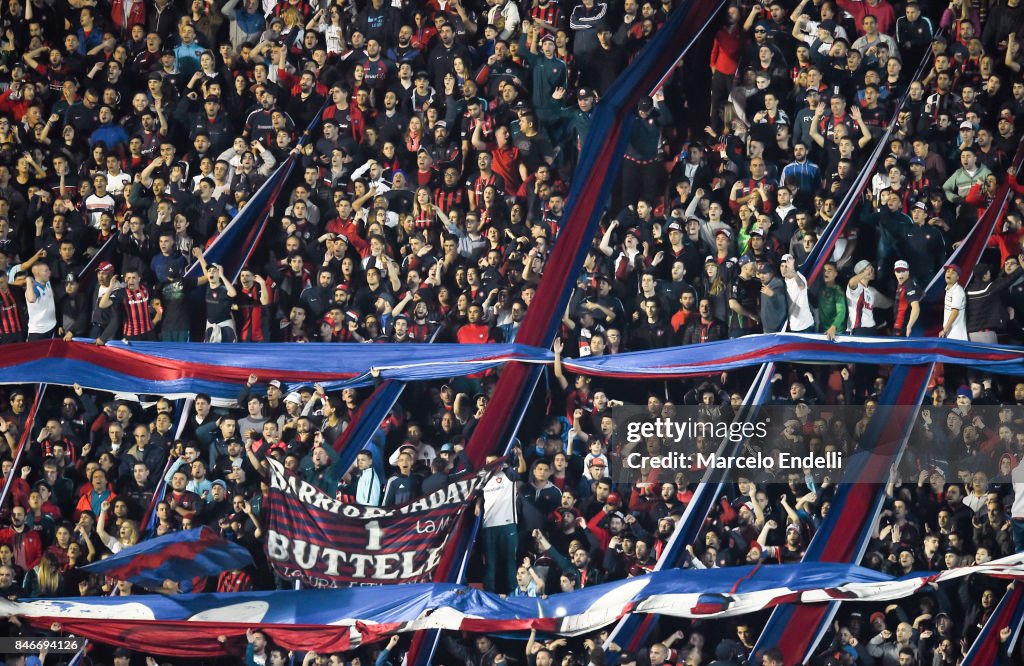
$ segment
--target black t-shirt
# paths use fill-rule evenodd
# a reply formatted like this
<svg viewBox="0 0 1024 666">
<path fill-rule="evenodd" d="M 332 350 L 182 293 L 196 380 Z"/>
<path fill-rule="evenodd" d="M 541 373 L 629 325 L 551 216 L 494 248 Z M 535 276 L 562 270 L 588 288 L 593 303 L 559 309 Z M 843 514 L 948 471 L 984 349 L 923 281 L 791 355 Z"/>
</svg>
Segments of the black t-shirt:
<svg viewBox="0 0 1024 666">
<path fill-rule="evenodd" d="M 741 277 L 730 286 L 730 298 L 736 300 L 747 311 L 758 315 L 760 308 L 760 297 L 761 281 L 756 278 L 745 279 Z M 758 326 L 757 322 L 734 312 L 730 312 L 730 329 L 754 330 Z"/>
<path fill-rule="evenodd" d="M 188 312 L 188 295 L 196 286 L 195 280 L 186 277 L 186 279 L 164 282 L 159 289 L 159 295 L 163 306 L 162 331 L 181 331 L 190 329 L 190 320 Z"/>
<path fill-rule="evenodd" d="M 222 323 L 230 320 L 232 303 L 223 284 L 215 288 L 208 285 L 206 289 L 206 301 L 207 321 L 214 324 Z"/>
</svg>

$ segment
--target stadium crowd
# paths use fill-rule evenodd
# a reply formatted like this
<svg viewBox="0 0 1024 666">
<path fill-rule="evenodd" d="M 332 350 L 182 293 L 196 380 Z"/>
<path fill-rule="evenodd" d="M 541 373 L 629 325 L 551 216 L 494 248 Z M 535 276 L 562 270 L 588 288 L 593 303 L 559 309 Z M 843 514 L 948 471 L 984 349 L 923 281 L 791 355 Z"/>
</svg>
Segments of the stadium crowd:
<svg viewBox="0 0 1024 666">
<path fill-rule="evenodd" d="M 3 0 L 0 4 L 0 344 L 52 338 L 228 342 L 512 342 L 564 221 L 566 198 L 595 103 L 674 9 L 672 0 L 486 1 L 311 3 L 306 0 Z M 925 2 L 803 0 L 730 5 L 664 88 L 640 102 L 618 187 L 563 318 L 558 359 L 694 344 L 777 330 L 901 336 L 932 316 L 945 337 L 1020 344 L 1024 338 L 1024 189 L 1012 164 L 1024 124 L 1020 0 Z M 491 397 L 496 376 L 412 386 L 386 421 L 388 475 L 379 477 L 363 455 L 353 470 L 337 470 L 332 446 L 366 395 L 311 386 L 287 394 L 273 377 L 251 376 L 234 410 L 197 395 L 178 434 L 175 403 L 163 397 L 146 407 L 74 386 L 27 424 L 31 387 L 0 391 L 0 461 L 11 491 L 0 522 L 0 592 L 6 598 L 147 593 L 130 583 L 85 575 L 78 568 L 154 535 L 206 524 L 250 549 L 258 565 L 205 581 L 167 582 L 160 592 L 289 588 L 269 570 L 262 544 L 263 460 L 271 455 L 324 490 L 390 507 L 437 488 L 467 463 L 463 450 Z M 492 592 L 534 597 L 649 572 L 680 518 L 698 477 L 644 474 L 627 482 L 614 481 L 625 447 L 611 414 L 620 407 L 644 405 L 651 419 L 693 405 L 710 418 L 729 418 L 750 385 L 748 373 L 669 385 L 573 377 L 556 362 L 547 402 L 539 397 L 503 474 L 518 483 L 488 486 L 479 509 L 484 521 L 470 578 Z M 1024 457 L 1024 383 L 947 366 L 934 381 L 899 482 L 893 484 L 863 564 L 894 574 L 983 562 L 1024 548 L 1024 496 L 1015 501 L 1013 471 Z M 845 606 L 815 663 L 902 666 L 955 665 L 997 603 L 1005 587 L 971 577 L 962 585 L 880 608 Z M 691 567 L 798 561 L 829 507 L 839 472 L 735 479 L 688 556 Z M 865 418 L 840 418 L 830 404 L 872 408 L 885 384 L 885 368 L 789 368 L 778 373 L 773 402 L 791 413 L 766 448 L 853 451 L 864 429 Z M 622 664 L 738 664 L 749 656 L 766 615 L 747 622 L 662 622 L 641 653 L 619 655 Z M 604 664 L 603 636 L 519 642 L 494 637 L 445 635 L 436 664 Z M 256 250 L 235 281 L 203 255 L 238 211 L 291 154 L 299 160 Z M 908 98 L 846 230 L 818 280 L 809 284 L 797 271 L 852 187 L 904 94 Z M 397 662 L 406 639 L 344 655 L 287 655 L 257 631 L 229 648 L 248 664 Z M 945 262 L 1003 183 L 1014 195 L 966 289 L 957 284 L 962 267 Z M 144 655 L 95 648 L 93 661 L 126 666 Z M 943 307 L 922 301 L 925 286 L 941 272 L 946 283 Z M 18 437 L 30 426 L 19 468 L 12 461 Z M 760 664 L 784 663 L 770 650 Z"/>
</svg>

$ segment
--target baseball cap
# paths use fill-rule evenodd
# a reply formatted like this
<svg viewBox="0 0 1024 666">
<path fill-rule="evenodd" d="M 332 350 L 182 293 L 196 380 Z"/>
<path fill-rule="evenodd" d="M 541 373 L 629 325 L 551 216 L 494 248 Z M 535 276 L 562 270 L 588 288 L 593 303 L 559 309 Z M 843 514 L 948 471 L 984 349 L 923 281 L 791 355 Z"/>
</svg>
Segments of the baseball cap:
<svg viewBox="0 0 1024 666">
<path fill-rule="evenodd" d="M 210 95 L 205 98 L 204 102 L 209 102 L 220 103 L 220 97 L 217 95 Z"/>
<path fill-rule="evenodd" d="M 670 231 L 682 231 L 682 226 L 677 222 L 672 222 L 668 225 L 667 230 Z"/>
<path fill-rule="evenodd" d="M 958 273 L 956 274 L 961 274 L 961 268 L 956 264 L 951 263 L 944 266 L 944 270 L 952 269 L 956 271 Z"/>
<path fill-rule="evenodd" d="M 114 272 L 114 266 L 109 262 L 102 262 L 97 266 L 97 271 L 102 272 Z"/>
<path fill-rule="evenodd" d="M 439 453 L 443 453 L 452 452 L 454 451 L 454 446 L 450 443 L 446 443 L 441 446 Z"/>
<path fill-rule="evenodd" d="M 752 263 L 753 259 L 748 255 L 744 255 L 739 258 L 738 263 L 739 266 L 743 266 Z"/>
<path fill-rule="evenodd" d="M 959 129 L 974 129 L 974 125 L 969 121 L 964 121 L 960 122 Z"/>
<path fill-rule="evenodd" d="M 643 97 L 638 101 L 637 106 L 637 110 L 640 112 L 650 112 L 653 108 L 653 100 L 649 97 Z"/>
<path fill-rule="evenodd" d="M 716 231 L 715 236 L 716 237 L 720 235 L 724 235 L 728 238 L 731 238 L 732 232 L 727 228 L 721 228 Z"/>
<path fill-rule="evenodd" d="M 873 623 L 877 620 L 885 621 L 886 617 L 882 612 L 875 612 L 869 617 L 869 622 Z"/>
<path fill-rule="evenodd" d="M 773 266 L 769 263 L 765 262 L 759 266 L 758 271 L 759 274 L 770 274 L 774 272 Z"/>
<path fill-rule="evenodd" d="M 276 380 L 269 381 L 268 386 L 272 386 L 276 388 L 281 389 L 282 387 L 282 383 L 278 380 L 274 379 Z"/>
<path fill-rule="evenodd" d="M 547 42 L 549 41 L 553 43 L 555 42 L 555 38 L 554 36 L 550 34 L 546 34 L 541 38 L 540 42 L 542 43 Z"/>
<path fill-rule="evenodd" d="M 607 498 L 607 504 L 616 505 L 622 505 L 622 499 L 620 494 L 615 492 L 610 492 Z"/>
<path fill-rule="evenodd" d="M 922 201 L 918 201 L 913 204 L 913 208 L 918 208 L 926 211 L 927 209 L 927 205 Z"/>
<path fill-rule="evenodd" d="M 212 481 L 212 485 L 216 486 L 217 484 L 226 490 L 227 488 L 227 484 L 224 480 L 220 479 L 219 479 Z"/>
<path fill-rule="evenodd" d="M 969 387 L 965 385 L 961 385 L 956 392 L 956 397 L 964 397 L 971 398 L 973 397 L 971 391 Z"/>
<path fill-rule="evenodd" d="M 765 234 L 763 230 L 759 228 L 752 230 L 751 234 L 751 237 L 759 237 L 763 238 Z"/>
<path fill-rule="evenodd" d="M 914 156 L 909 162 L 910 166 L 919 165 L 923 166 L 925 164 L 923 160 L 919 157 Z"/>
<path fill-rule="evenodd" d="M 789 254 L 786 254 L 781 257 L 781 262 L 786 262 L 794 259 L 793 255 Z"/>
<path fill-rule="evenodd" d="M 605 467 L 607 466 L 603 458 L 598 457 L 591 460 L 589 464 L 590 467 Z"/>
<path fill-rule="evenodd" d="M 825 20 L 820 22 L 818 27 L 827 31 L 831 33 L 835 32 L 837 26 L 835 21 L 829 20 Z"/>
<path fill-rule="evenodd" d="M 862 272 L 873 265 L 867 259 L 863 259 L 858 261 L 854 268 L 854 272 L 858 274 Z"/>
<path fill-rule="evenodd" d="M 577 94 L 577 99 L 591 98 L 595 97 L 595 90 L 588 88 L 580 88 Z"/>
<path fill-rule="evenodd" d="M 299 393 L 295 392 L 291 392 L 284 398 L 284 402 L 286 403 L 301 404 L 301 397 Z"/>
<path fill-rule="evenodd" d="M 895 261 L 894 267 L 894 271 L 900 272 L 901 271 L 909 271 L 909 265 L 907 261 L 903 260 Z"/>
<path fill-rule="evenodd" d="M 77 283 L 77 280 L 76 276 L 72 273 L 68 273 L 70 274 L 66 275 L 63 281 L 66 285 L 67 284 Z"/>
</svg>

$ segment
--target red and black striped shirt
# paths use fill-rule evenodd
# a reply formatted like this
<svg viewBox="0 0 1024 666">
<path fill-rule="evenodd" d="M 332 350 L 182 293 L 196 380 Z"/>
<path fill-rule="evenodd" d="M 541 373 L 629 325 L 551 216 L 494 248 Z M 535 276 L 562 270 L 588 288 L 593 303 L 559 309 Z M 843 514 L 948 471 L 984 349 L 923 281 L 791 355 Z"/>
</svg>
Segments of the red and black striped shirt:
<svg viewBox="0 0 1024 666">
<path fill-rule="evenodd" d="M 442 211 L 447 214 L 456 208 L 461 210 L 464 208 L 465 190 L 460 187 L 450 190 L 439 189 L 435 192 L 434 199 L 435 205 Z"/>
<path fill-rule="evenodd" d="M 149 333 L 153 328 L 150 312 L 150 296 L 148 291 L 143 285 L 137 290 L 133 291 L 125 288 L 121 302 L 123 318 L 122 322 L 123 332 L 124 337 L 132 337 Z"/>
<path fill-rule="evenodd" d="M 529 15 L 533 19 L 538 19 L 552 25 L 557 29 L 562 27 L 562 15 L 559 3 L 551 2 L 546 7 L 536 6 L 530 9 Z M 542 28 L 542 32 L 541 37 L 545 34 L 552 34 L 546 28 Z"/>
<path fill-rule="evenodd" d="M 261 303 L 261 286 L 255 282 L 252 287 L 247 289 L 243 287 L 238 290 L 240 298 L 236 301 L 239 307 L 240 321 L 239 340 L 243 342 L 261 342 L 265 340 L 263 328 L 263 307 Z M 272 293 L 268 291 L 268 297 Z"/>
<path fill-rule="evenodd" d="M 0 335 L 4 335 L 19 334 L 24 332 L 24 327 L 18 307 L 18 303 L 10 289 L 4 291 L 0 291 Z"/>
</svg>

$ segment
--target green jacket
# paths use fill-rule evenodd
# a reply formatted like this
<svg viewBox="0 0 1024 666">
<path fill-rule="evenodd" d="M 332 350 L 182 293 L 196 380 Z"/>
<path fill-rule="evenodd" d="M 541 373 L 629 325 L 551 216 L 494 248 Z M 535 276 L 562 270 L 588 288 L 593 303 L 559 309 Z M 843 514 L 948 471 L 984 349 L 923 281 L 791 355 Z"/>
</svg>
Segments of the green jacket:
<svg viewBox="0 0 1024 666">
<path fill-rule="evenodd" d="M 838 284 L 823 288 L 818 298 L 818 318 L 820 331 L 824 332 L 834 325 L 838 332 L 845 331 L 847 308 L 845 292 Z"/>
</svg>

